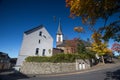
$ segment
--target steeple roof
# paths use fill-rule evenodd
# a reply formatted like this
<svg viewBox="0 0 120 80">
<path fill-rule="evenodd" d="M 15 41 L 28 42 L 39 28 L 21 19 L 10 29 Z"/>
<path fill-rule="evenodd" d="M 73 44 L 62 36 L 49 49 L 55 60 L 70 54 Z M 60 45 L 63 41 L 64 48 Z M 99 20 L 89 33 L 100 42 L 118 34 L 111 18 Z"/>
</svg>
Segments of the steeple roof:
<svg viewBox="0 0 120 80">
<path fill-rule="evenodd" d="M 60 20 L 59 18 L 59 23 L 58 27 L 57 34 L 62 35 L 62 32 Z"/>
</svg>

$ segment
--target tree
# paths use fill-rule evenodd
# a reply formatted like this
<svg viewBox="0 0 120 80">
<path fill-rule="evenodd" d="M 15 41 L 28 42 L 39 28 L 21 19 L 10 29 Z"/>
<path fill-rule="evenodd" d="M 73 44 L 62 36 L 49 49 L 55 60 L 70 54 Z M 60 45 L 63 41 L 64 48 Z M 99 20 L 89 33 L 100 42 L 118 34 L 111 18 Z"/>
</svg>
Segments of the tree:
<svg viewBox="0 0 120 80">
<path fill-rule="evenodd" d="M 97 19 L 102 18 L 106 20 L 107 19 L 112 15 L 117 12 L 120 12 L 119 10 L 120 8 L 120 1 L 118 0 L 66 0 L 66 6 L 70 8 L 70 16 L 74 17 L 77 16 L 81 16 L 83 21 L 83 22 L 87 22 L 88 21 L 92 24 L 94 24 Z"/>
<path fill-rule="evenodd" d="M 120 13 L 120 0 L 66 0 L 66 6 L 70 8 L 70 17 L 81 17 L 82 21 L 84 24 L 88 24 L 90 29 L 95 32 L 95 31 L 97 32 L 98 31 L 104 32 L 102 34 L 106 35 L 102 37 L 104 38 L 102 39 L 107 40 L 111 38 L 112 38 L 117 41 L 120 41 L 120 35 L 119 37 L 120 33 L 118 32 L 120 29 L 120 25 L 116 25 L 116 24 L 120 24 L 120 20 L 116 21 L 114 21 L 111 23 L 107 25 L 106 24 L 110 16 L 111 16 L 116 13 Z M 102 29 L 97 30 L 97 31 L 95 29 L 94 27 L 93 27 L 98 19 L 103 19 L 104 21 L 104 27 L 103 25 Z M 112 34 L 110 35 L 108 35 L 110 31 L 107 29 L 110 28 L 112 32 Z"/>
<path fill-rule="evenodd" d="M 120 53 L 120 44 L 116 43 L 115 42 L 112 46 L 111 50 L 112 48 L 112 50 L 117 52 Z M 120 55 L 120 54 L 119 53 L 119 55 Z"/>
<path fill-rule="evenodd" d="M 77 45 L 77 52 L 80 53 L 78 54 L 85 53 L 86 50 L 85 47 L 84 43 L 80 40 L 80 32 L 81 34 L 84 30 L 83 31 L 83 27 L 76 27 L 75 26 L 74 31 L 78 32 L 79 36 L 79 37 Z"/>
<path fill-rule="evenodd" d="M 98 30 L 103 31 L 104 31 L 103 39 L 106 41 L 108 41 L 111 37 L 111 39 L 115 39 L 113 40 L 119 42 L 120 40 L 120 20 L 116 20 L 118 21 L 115 21 L 111 23 L 105 27 L 102 27 Z"/>
<path fill-rule="evenodd" d="M 77 50 L 78 54 L 85 54 L 86 52 L 86 48 L 84 44 L 80 39 L 79 42 L 77 46 Z"/>
<path fill-rule="evenodd" d="M 95 52 L 100 56 L 101 56 L 102 60 L 103 64 L 104 62 L 104 60 L 103 55 L 104 55 L 110 52 L 110 51 L 107 47 L 107 43 L 102 41 L 102 35 L 99 33 L 95 32 L 94 34 L 93 32 L 92 38 L 93 40 L 91 50 Z"/>
</svg>

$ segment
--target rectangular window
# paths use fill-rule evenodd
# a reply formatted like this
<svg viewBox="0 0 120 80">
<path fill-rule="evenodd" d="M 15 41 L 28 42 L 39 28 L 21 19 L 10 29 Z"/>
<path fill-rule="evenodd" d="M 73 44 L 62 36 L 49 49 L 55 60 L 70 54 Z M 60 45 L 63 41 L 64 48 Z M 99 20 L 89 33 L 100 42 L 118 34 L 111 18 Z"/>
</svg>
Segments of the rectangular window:
<svg viewBox="0 0 120 80">
<path fill-rule="evenodd" d="M 51 49 L 48 50 L 49 54 L 51 53 Z"/>
<path fill-rule="evenodd" d="M 37 56 L 39 52 L 39 48 L 36 48 L 35 56 L 36 54 Z"/>
<path fill-rule="evenodd" d="M 42 36 L 42 31 L 40 31 L 39 34 L 39 36 Z"/>
<path fill-rule="evenodd" d="M 43 35 L 44 38 L 47 38 L 45 37 L 47 36 Z"/>
<path fill-rule="evenodd" d="M 60 43 L 61 41 L 61 37 L 59 35 L 58 40 Z"/>
<path fill-rule="evenodd" d="M 40 42 L 40 39 L 38 43 L 40 44 L 41 40 Z"/>
<path fill-rule="evenodd" d="M 43 49 L 42 56 L 45 56 L 45 51 L 47 50 Z"/>
</svg>

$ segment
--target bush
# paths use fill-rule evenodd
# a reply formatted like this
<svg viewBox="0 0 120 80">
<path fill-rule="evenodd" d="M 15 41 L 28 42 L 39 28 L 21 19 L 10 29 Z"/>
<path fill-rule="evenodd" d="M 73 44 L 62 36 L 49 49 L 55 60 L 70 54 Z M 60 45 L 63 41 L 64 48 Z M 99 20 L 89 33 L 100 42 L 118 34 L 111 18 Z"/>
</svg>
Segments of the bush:
<svg viewBox="0 0 120 80">
<path fill-rule="evenodd" d="M 34 56 L 30 56 L 25 59 L 27 62 L 51 62 L 55 63 L 60 62 L 75 62 L 76 59 L 87 59 L 91 58 L 91 56 L 87 54 L 68 54 L 60 53 L 62 54 L 57 54 L 50 57 Z"/>
<path fill-rule="evenodd" d="M 51 61 L 55 63 L 58 62 L 75 62 L 75 55 L 73 54 L 58 54 L 56 55 L 55 55 L 51 57 Z"/>
<path fill-rule="evenodd" d="M 30 62 L 50 62 L 50 57 L 46 57 L 38 56 L 30 56 L 26 58 L 25 61 Z"/>
</svg>

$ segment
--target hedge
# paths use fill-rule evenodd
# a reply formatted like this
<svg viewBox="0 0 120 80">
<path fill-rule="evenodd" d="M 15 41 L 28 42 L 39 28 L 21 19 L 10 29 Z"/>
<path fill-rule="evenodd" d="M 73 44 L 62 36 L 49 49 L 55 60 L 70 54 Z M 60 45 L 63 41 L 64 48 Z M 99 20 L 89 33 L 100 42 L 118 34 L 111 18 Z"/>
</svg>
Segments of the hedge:
<svg viewBox="0 0 120 80">
<path fill-rule="evenodd" d="M 34 56 L 30 56 L 25 59 L 27 62 L 51 62 L 55 63 L 60 62 L 75 62 L 76 59 L 87 59 L 91 58 L 91 56 L 87 54 L 68 54 L 60 53 L 62 54 L 57 54 L 50 57 Z"/>
<path fill-rule="evenodd" d="M 25 61 L 30 62 L 50 62 L 50 57 L 46 57 L 38 56 L 30 56 L 26 58 Z"/>
</svg>

